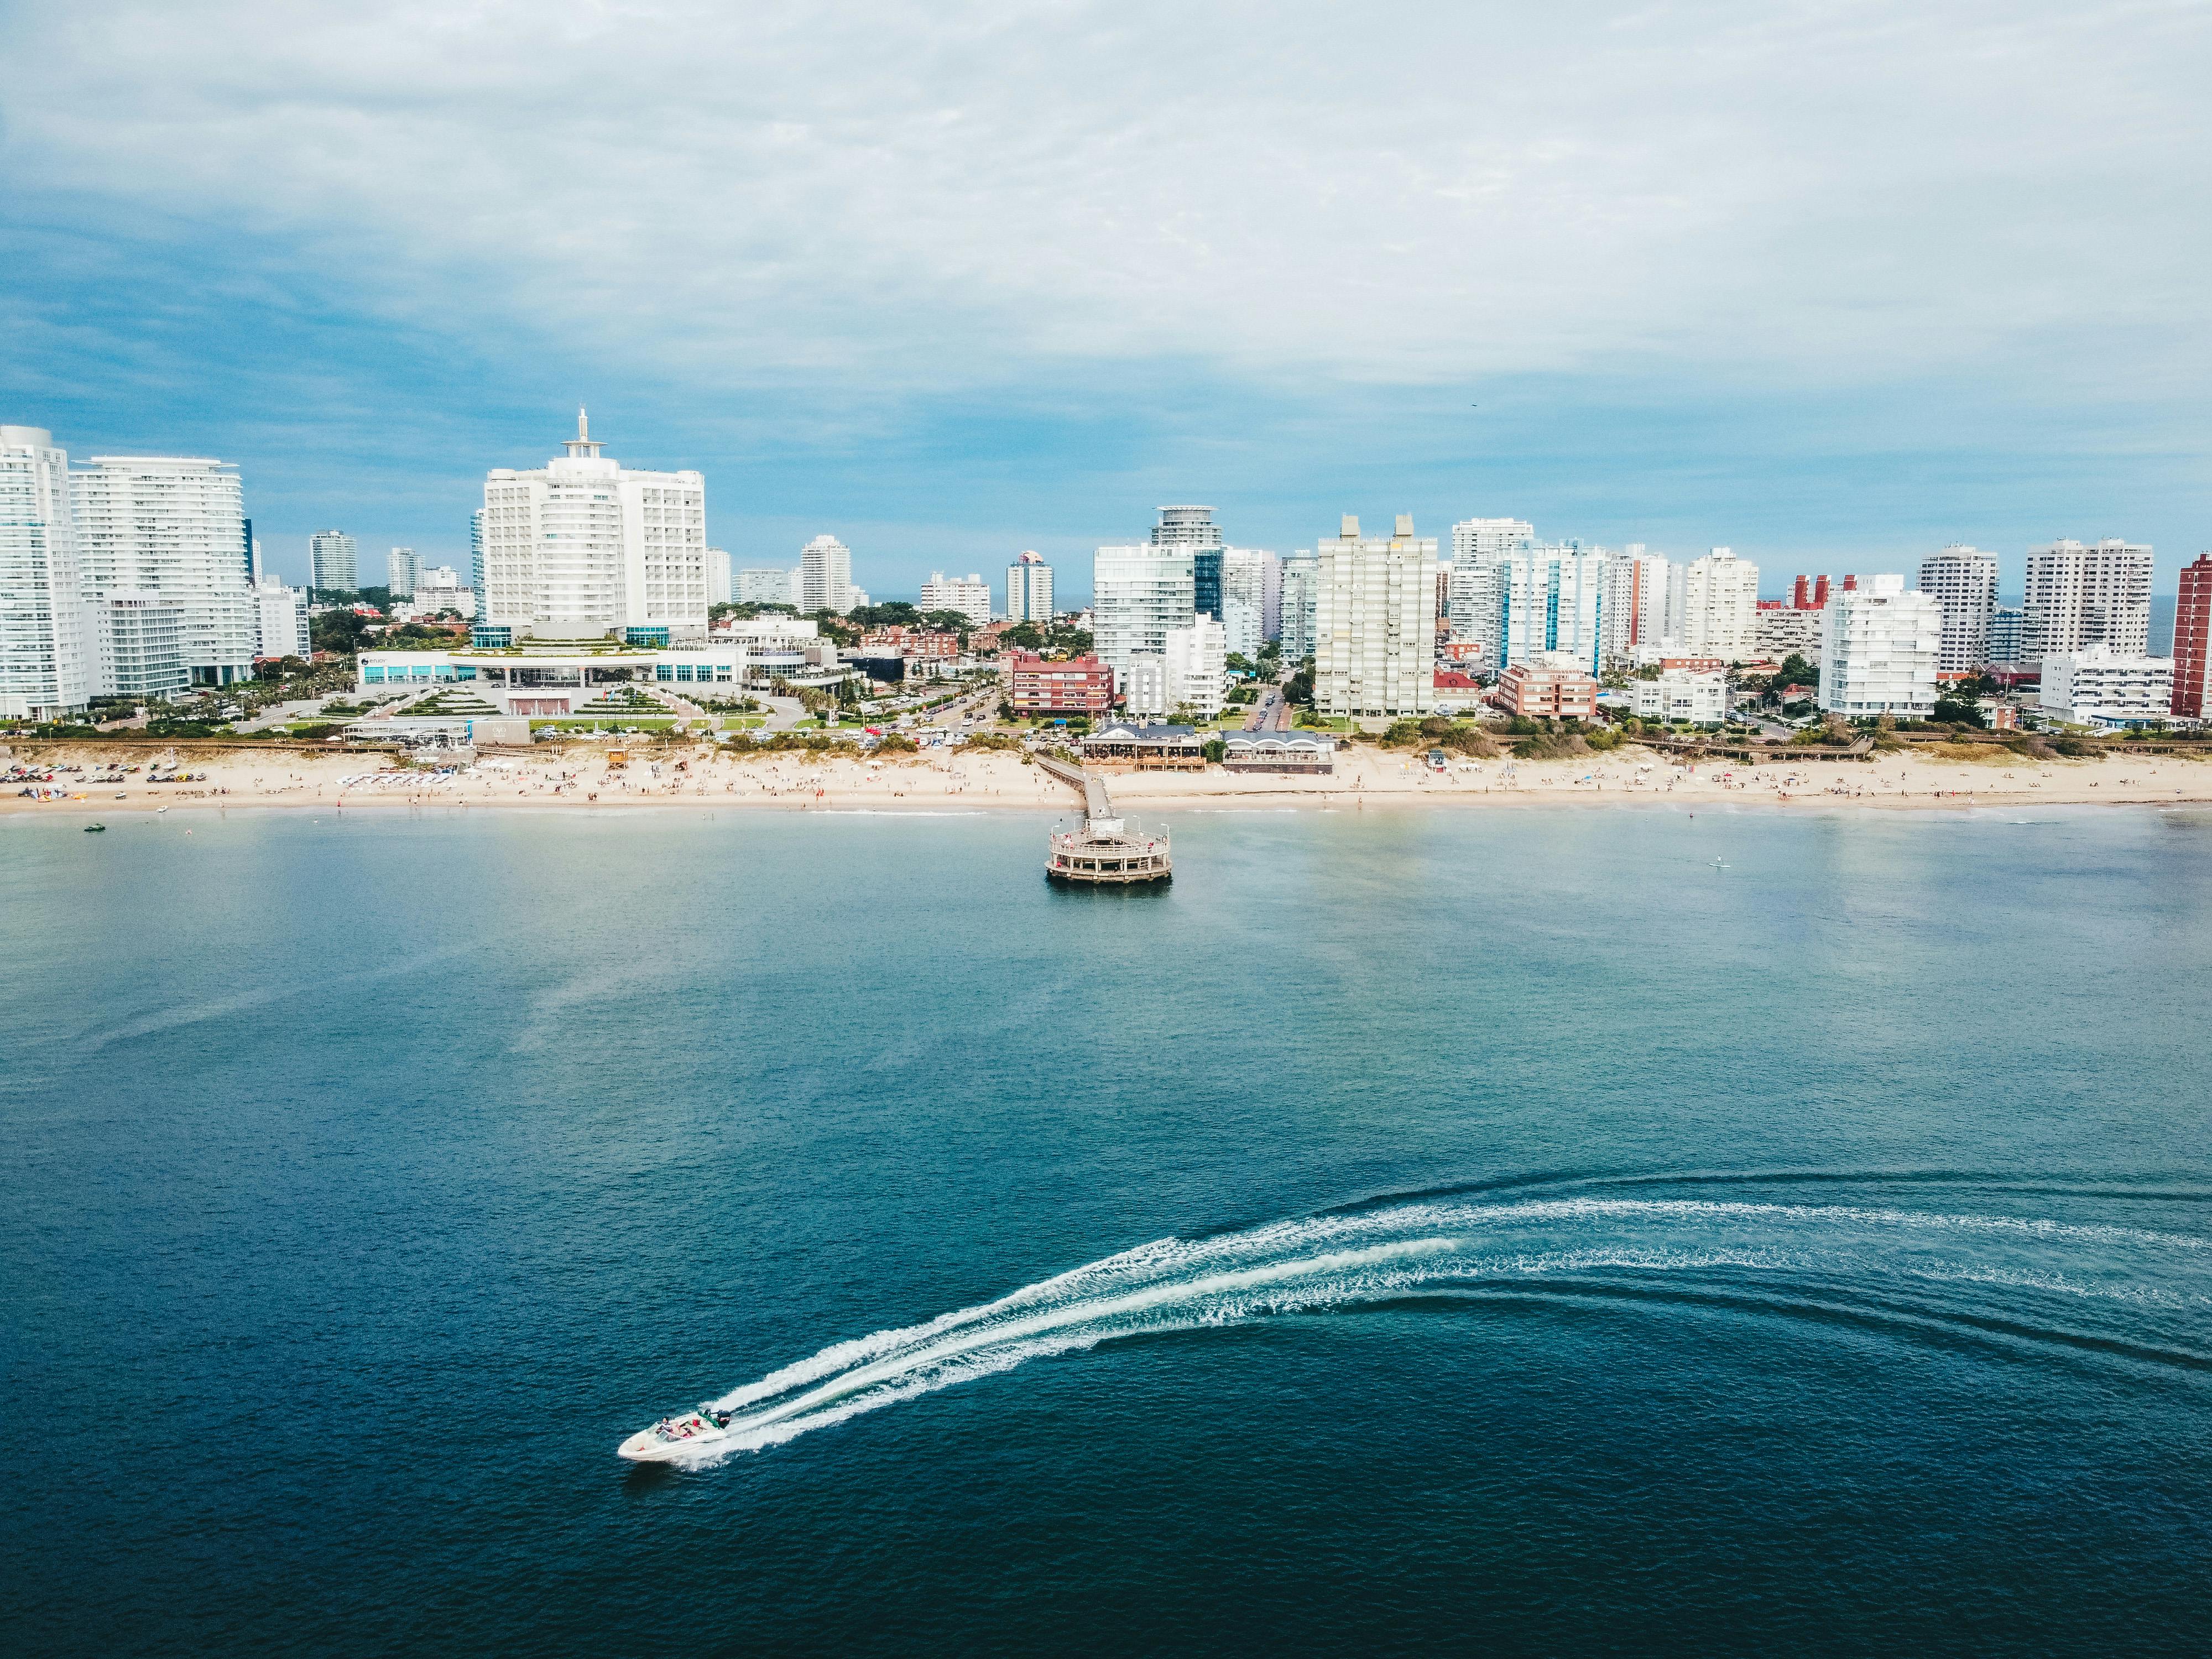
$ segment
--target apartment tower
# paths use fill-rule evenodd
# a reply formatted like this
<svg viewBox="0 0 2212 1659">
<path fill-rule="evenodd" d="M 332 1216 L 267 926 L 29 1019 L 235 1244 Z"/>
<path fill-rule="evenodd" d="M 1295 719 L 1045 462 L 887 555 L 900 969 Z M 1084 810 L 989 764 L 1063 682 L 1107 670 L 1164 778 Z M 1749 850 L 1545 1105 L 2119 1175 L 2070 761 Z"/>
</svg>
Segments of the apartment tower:
<svg viewBox="0 0 2212 1659">
<path fill-rule="evenodd" d="M 2180 573 L 2172 648 L 2173 678 L 2171 711 L 2174 715 L 2204 719 L 2208 702 L 2212 702 L 2212 552 L 2201 555 Z"/>
<path fill-rule="evenodd" d="M 1338 538 L 1318 542 L 1315 702 L 1322 713 L 1334 716 L 1392 719 L 1426 715 L 1434 709 L 1434 599 L 1438 558 L 1437 540 L 1416 537 L 1411 515 L 1400 514 L 1389 538 L 1363 537 L 1357 517 L 1344 516 Z"/>
<path fill-rule="evenodd" d="M 158 594 L 152 607 L 177 606 L 185 671 L 194 685 L 224 685 L 251 678 L 259 629 L 250 578 L 252 558 L 240 477 L 234 466 L 216 459 L 167 457 L 98 457 L 70 473 L 71 501 L 84 592 L 96 605 L 107 595 Z"/>
<path fill-rule="evenodd" d="M 1939 672 L 1948 675 L 1978 674 L 1992 659 L 1990 650 L 1990 625 L 1996 609 L 1997 565 L 1996 556 L 1954 544 L 1923 561 L 1919 572 L 1919 590 L 1936 599 L 1942 610 L 1943 629 L 1938 662 Z"/>
<path fill-rule="evenodd" d="M 1006 570 L 1006 599 L 1005 614 L 1008 621 L 1048 623 L 1054 614 L 1053 568 L 1038 553 L 1032 550 L 1023 552 Z"/>
<path fill-rule="evenodd" d="M 1098 657 L 1114 669 L 1117 684 L 1126 684 L 1133 660 L 1139 656 L 1164 656 L 1167 632 L 1188 625 L 1196 614 L 1194 549 L 1188 545 L 1155 544 L 1098 547 L 1095 555 L 1093 583 L 1094 648 Z M 1164 513 L 1208 509 L 1164 509 Z"/>
<path fill-rule="evenodd" d="M 52 721 L 84 710 L 94 690 L 95 653 L 82 598 L 66 453 L 54 445 L 48 429 L 0 425 L 0 717 Z"/>
<path fill-rule="evenodd" d="M 312 588 L 356 592 L 358 586 L 357 545 L 354 538 L 336 529 L 314 532 L 309 538 Z M 480 510 L 475 516 L 479 521 L 483 516 Z"/>
<path fill-rule="evenodd" d="M 2027 571 L 2023 649 L 2027 661 L 2039 661 L 2048 655 L 2075 653 L 2100 643 L 2122 656 L 2143 656 L 2148 651 L 2153 549 L 2108 538 L 2094 544 L 2064 540 L 2030 550 Z"/>
</svg>

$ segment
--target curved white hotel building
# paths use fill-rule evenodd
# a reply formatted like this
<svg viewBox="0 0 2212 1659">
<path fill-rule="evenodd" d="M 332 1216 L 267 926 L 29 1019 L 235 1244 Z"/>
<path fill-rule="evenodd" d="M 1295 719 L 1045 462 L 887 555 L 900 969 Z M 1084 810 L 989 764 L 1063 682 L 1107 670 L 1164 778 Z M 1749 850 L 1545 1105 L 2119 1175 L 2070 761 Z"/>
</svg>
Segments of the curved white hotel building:
<svg viewBox="0 0 2212 1659">
<path fill-rule="evenodd" d="M 618 628 L 660 628 L 675 635 L 703 635 L 708 623 L 708 563 L 702 473 L 632 471 L 602 455 L 603 444 L 590 439 L 586 415 L 580 409 L 576 437 L 564 441 L 565 454 L 536 471 L 492 470 L 486 477 L 483 514 L 484 590 L 479 611 L 485 621 L 550 637 L 601 636 Z"/>
</svg>

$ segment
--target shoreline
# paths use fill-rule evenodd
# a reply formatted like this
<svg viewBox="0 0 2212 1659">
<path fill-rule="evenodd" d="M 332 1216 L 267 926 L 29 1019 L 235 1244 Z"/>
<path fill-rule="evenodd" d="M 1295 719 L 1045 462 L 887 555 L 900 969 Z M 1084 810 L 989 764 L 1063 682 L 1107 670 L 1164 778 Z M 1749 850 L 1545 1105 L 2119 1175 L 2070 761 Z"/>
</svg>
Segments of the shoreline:
<svg viewBox="0 0 2212 1659">
<path fill-rule="evenodd" d="M 382 757 L 234 751 L 186 761 L 205 781 L 149 785 L 142 774 L 101 777 L 92 769 L 116 757 L 89 748 L 42 755 L 43 763 L 85 767 L 41 786 L 11 782 L 0 795 L 0 814 L 120 815 L 246 808 L 348 811 L 488 806 L 612 811 L 651 807 L 920 816 L 1016 810 L 1071 816 L 1081 809 L 1073 789 L 1007 751 L 932 753 L 876 761 L 674 750 L 610 770 L 602 755 L 491 757 L 451 778 L 376 764 Z M 1678 766 L 1670 757 L 1632 747 L 1568 760 L 1457 762 L 1440 774 L 1408 756 L 1359 747 L 1328 777 L 1176 772 L 1106 772 L 1115 807 L 1130 811 L 1336 811 L 1577 805 L 1686 805 L 1925 810 L 2044 805 L 2212 805 L 2212 763 L 2181 757 L 2117 757 L 2093 761 L 1944 762 L 1902 752 L 1869 763 Z M 18 794 L 26 787 L 59 791 L 62 798 L 40 800 Z"/>
</svg>

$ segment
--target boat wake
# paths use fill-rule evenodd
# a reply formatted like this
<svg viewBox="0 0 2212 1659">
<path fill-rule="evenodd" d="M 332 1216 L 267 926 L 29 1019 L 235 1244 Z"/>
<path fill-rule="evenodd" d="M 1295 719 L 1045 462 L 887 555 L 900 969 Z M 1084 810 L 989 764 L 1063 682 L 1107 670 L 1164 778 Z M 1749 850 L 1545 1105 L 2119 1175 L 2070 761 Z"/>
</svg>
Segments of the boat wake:
<svg viewBox="0 0 2212 1659">
<path fill-rule="evenodd" d="M 1863 1206 L 1592 1196 L 1499 1199 L 1470 1195 L 1407 1199 L 1193 1239 L 1162 1238 L 926 1322 L 837 1343 L 711 1402 L 730 1416 L 726 1432 L 684 1462 L 702 1464 L 773 1445 L 907 1399 L 1111 1340 L 1426 1298 L 1505 1294 L 1705 1296 L 1723 1293 L 1774 1314 L 1849 1311 L 1852 1318 L 2212 1373 L 2205 1314 L 2212 1306 L 2212 1238 L 2118 1225 Z"/>
</svg>

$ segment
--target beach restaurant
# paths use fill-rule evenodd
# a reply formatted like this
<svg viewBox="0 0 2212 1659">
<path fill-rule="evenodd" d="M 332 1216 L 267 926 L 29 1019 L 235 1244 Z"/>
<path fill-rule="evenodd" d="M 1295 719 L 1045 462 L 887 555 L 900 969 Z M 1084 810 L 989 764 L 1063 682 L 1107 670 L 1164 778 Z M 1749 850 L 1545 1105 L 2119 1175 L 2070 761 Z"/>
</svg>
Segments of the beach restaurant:
<svg viewBox="0 0 2212 1659">
<path fill-rule="evenodd" d="M 1209 733 L 1201 733 L 1188 725 L 1139 725 L 1117 721 L 1094 731 L 1080 739 L 1084 763 L 1108 769 L 1177 769 L 1202 770 L 1206 763 L 1204 750 Z"/>
</svg>

